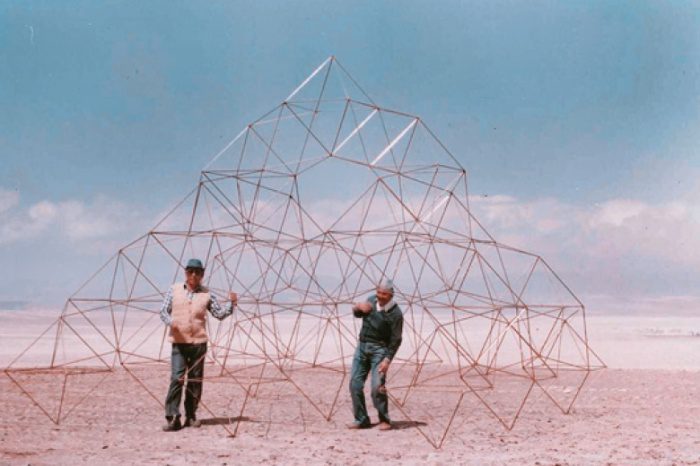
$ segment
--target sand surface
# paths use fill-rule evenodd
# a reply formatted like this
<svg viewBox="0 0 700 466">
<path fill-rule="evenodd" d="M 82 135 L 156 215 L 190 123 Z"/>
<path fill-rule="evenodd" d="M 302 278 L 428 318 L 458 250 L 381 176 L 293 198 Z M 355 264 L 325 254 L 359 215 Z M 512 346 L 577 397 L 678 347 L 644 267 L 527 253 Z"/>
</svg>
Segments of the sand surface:
<svg viewBox="0 0 700 466">
<path fill-rule="evenodd" d="M 57 426 L 29 400 L 7 374 L 0 372 L 0 407 L 5 422 L 0 423 L 0 464 L 399 464 L 700 464 L 700 318 L 692 316 L 615 316 L 593 315 L 587 320 L 592 346 L 610 368 L 592 373 L 569 415 L 565 415 L 539 390 L 533 390 L 513 430 L 507 431 L 474 396 L 466 395 L 439 450 L 433 447 L 425 437 L 439 444 L 459 395 L 448 380 L 437 380 L 447 387 L 432 392 L 429 381 L 406 402 L 404 414 L 393 404 L 390 410 L 398 428 L 390 432 L 345 430 L 350 418 L 350 402 L 342 372 L 312 370 L 296 372 L 292 381 L 304 390 L 304 396 L 289 382 L 276 382 L 274 370 L 263 385 L 246 394 L 247 372 L 218 377 L 216 365 L 209 363 L 200 416 L 205 426 L 173 433 L 162 433 L 162 403 L 168 384 L 168 362 L 133 366 L 129 370 L 82 374 L 78 369 L 66 378 L 63 373 L 10 373 L 55 418 L 63 395 L 61 423 Z M 0 311 L 0 368 L 6 366 L 56 318 L 56 311 L 30 312 Z M 483 395 L 506 418 L 514 414 L 528 384 L 505 379 L 493 393 Z M 570 401 L 578 380 L 562 378 L 552 381 L 548 389 L 553 396 Z M 28 366 L 45 364 L 52 348 L 50 339 L 41 341 L 27 358 Z M 400 385 L 407 377 L 397 365 L 389 389 L 395 397 L 401 398 Z M 376 422 L 376 413 L 370 407 L 370 414 Z"/>
<path fill-rule="evenodd" d="M 223 379 L 206 381 L 203 401 L 215 416 L 200 408 L 204 427 L 172 433 L 161 432 L 162 412 L 159 403 L 124 370 L 107 375 L 107 381 L 91 392 L 90 385 L 104 375 L 98 373 L 74 377 L 65 410 L 80 396 L 89 396 L 74 408 L 60 425 L 55 425 L 23 396 L 7 375 L 0 376 L 0 407 L 4 421 L 0 426 L 0 464 L 306 464 L 512 464 L 700 464 L 700 371 L 626 370 L 610 369 L 592 374 L 570 415 L 565 415 L 535 394 L 512 431 L 507 431 L 482 408 L 460 413 L 440 450 L 432 448 L 412 422 L 400 422 L 397 429 L 384 433 L 375 428 L 350 432 L 343 427 L 350 417 L 348 396 L 342 390 L 332 420 L 328 422 L 302 402 L 296 394 L 278 390 L 273 397 L 260 392 L 259 399 L 250 399 L 243 418 L 236 418 L 240 410 L 239 397 L 226 396 L 238 390 Z M 159 397 L 165 386 L 166 366 L 139 369 L 138 378 Z M 36 397 L 56 391 L 56 378 L 36 376 Z M 334 392 L 335 387 L 299 376 L 298 383 L 313 383 L 320 394 Z M 415 419 L 426 432 L 442 424 L 426 415 Z M 423 402 L 435 402 L 437 414 L 442 399 L 430 400 L 430 393 L 422 392 Z M 228 434 L 237 429 L 234 439 Z M 393 407 L 395 421 L 399 415 Z"/>
</svg>

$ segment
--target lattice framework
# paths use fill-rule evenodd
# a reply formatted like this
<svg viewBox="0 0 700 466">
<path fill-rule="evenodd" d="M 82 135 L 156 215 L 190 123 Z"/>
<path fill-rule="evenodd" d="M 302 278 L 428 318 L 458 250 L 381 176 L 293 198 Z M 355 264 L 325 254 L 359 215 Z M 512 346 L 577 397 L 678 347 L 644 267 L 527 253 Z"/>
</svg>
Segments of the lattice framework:
<svg viewBox="0 0 700 466">
<path fill-rule="evenodd" d="M 108 390 L 110 375 L 123 370 L 161 407 L 166 388 L 169 345 L 158 312 L 167 285 L 179 279 L 187 257 L 201 257 L 207 264 L 206 282 L 215 294 L 224 297 L 232 289 L 241 295 L 239 308 L 228 321 L 209 321 L 210 345 L 202 410 L 214 418 L 230 417 L 236 421 L 222 427 L 235 436 L 244 418 L 274 416 L 271 403 L 298 403 L 300 419 L 314 414 L 326 420 L 349 418 L 347 382 L 359 324 L 350 313 L 351 303 L 363 299 L 383 277 L 391 277 L 397 285 L 395 298 L 405 311 L 404 341 L 387 379 L 393 414 L 403 425 L 413 426 L 437 449 L 457 423 L 466 422 L 477 408 L 510 430 L 534 393 L 568 414 L 591 372 L 605 366 L 589 346 L 583 304 L 540 256 L 498 243 L 474 216 L 469 205 L 466 170 L 419 117 L 377 106 L 334 57 L 327 58 L 279 105 L 247 126 L 202 170 L 198 185 L 147 233 L 121 249 L 67 301 L 59 318 L 3 371 L 48 418 L 59 424 L 99 390 Z M 56 393 L 36 390 L 45 381 L 53 381 Z M 218 387 L 208 399 L 210 385 Z"/>
</svg>

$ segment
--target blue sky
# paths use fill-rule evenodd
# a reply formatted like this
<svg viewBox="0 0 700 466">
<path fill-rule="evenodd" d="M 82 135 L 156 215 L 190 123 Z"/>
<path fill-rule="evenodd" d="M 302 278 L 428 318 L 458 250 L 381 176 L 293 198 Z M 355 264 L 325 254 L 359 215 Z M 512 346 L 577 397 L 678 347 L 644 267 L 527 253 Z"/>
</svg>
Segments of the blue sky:
<svg viewBox="0 0 700 466">
<path fill-rule="evenodd" d="M 20 301 L 32 306 L 57 306 L 121 245 L 146 231 L 156 217 L 192 188 L 202 167 L 248 123 L 276 105 L 324 59 L 334 54 L 378 104 L 420 115 L 469 171 L 471 195 L 483 197 L 476 205 L 497 236 L 544 255 L 582 297 L 602 307 L 643 299 L 660 309 L 668 303 L 696 303 L 696 277 L 700 269 L 700 192 L 696 181 L 700 173 L 700 8 L 695 2 L 538 1 L 534 2 L 305 1 L 293 2 L 4 2 L 0 4 L 0 258 L 14 273 L 0 284 L 0 301 Z"/>
</svg>

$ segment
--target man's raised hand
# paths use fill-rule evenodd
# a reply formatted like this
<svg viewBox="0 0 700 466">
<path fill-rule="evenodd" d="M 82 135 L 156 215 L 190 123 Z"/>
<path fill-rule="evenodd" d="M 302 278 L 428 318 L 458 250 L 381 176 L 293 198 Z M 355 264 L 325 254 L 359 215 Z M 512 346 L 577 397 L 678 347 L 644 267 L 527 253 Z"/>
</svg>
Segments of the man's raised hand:
<svg viewBox="0 0 700 466">
<path fill-rule="evenodd" d="M 362 302 L 358 303 L 353 304 L 353 311 L 357 313 L 366 314 L 368 314 L 372 309 L 372 304 L 369 302 Z"/>
</svg>

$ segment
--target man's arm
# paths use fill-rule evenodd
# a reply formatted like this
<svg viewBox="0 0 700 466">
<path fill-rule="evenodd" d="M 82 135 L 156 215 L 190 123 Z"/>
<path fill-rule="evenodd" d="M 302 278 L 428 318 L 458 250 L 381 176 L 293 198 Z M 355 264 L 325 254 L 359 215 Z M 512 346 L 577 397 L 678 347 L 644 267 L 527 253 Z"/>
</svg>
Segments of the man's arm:
<svg viewBox="0 0 700 466">
<path fill-rule="evenodd" d="M 162 304 L 160 312 L 160 317 L 164 324 L 168 325 L 168 326 L 172 324 L 172 320 L 171 316 L 172 310 L 172 288 L 168 288 L 168 290 Z"/>
<path fill-rule="evenodd" d="M 391 323 L 391 335 L 388 346 L 388 358 L 392 361 L 400 346 L 402 341 L 402 337 L 403 317 L 399 308 L 394 311 L 398 313 L 398 315 Z"/>
<path fill-rule="evenodd" d="M 402 337 L 403 317 L 399 308 L 392 312 L 398 312 L 397 317 L 391 321 L 391 334 L 389 343 L 387 349 L 388 350 L 387 355 L 381 362 L 378 367 L 378 371 L 383 374 L 387 374 L 391 361 L 392 361 L 402 342 Z"/>
<path fill-rule="evenodd" d="M 216 319 L 222 320 L 232 314 L 234 308 L 237 303 L 237 297 L 236 293 L 230 293 L 229 297 L 230 299 L 225 308 L 222 308 L 214 294 L 210 295 L 209 311 Z"/>
</svg>

